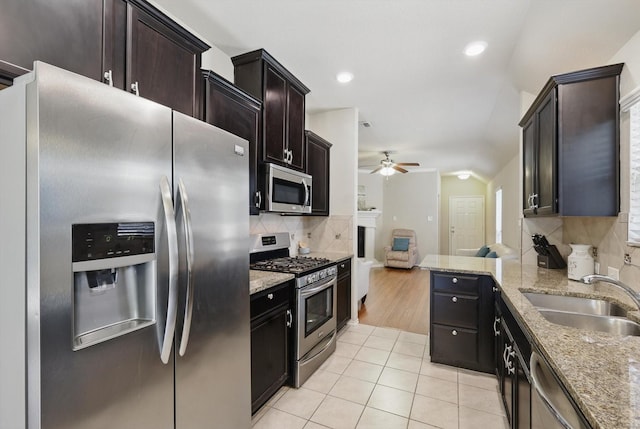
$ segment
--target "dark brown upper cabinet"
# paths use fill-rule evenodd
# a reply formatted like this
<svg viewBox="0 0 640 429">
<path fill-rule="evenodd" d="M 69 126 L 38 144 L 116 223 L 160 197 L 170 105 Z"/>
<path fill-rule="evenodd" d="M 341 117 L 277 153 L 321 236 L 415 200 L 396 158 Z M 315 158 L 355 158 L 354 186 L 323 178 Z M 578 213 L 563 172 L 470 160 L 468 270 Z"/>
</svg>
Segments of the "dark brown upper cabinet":
<svg viewBox="0 0 640 429">
<path fill-rule="evenodd" d="M 143 0 L 105 0 L 104 28 L 105 32 L 103 71 L 103 81 L 159 103 L 191 116 L 201 117 L 199 98 L 202 80 L 200 74 L 201 54 L 210 47 Z"/>
<path fill-rule="evenodd" d="M 520 122 L 523 135 L 523 211 L 525 216 L 559 215 L 564 216 L 617 216 L 620 202 L 619 189 L 619 79 L 624 64 L 616 64 L 553 76 L 548 81 Z"/>
<path fill-rule="evenodd" d="M 211 71 L 203 71 L 205 83 L 204 94 L 204 118 L 206 122 L 225 130 L 244 139 L 249 142 L 249 211 L 251 215 L 258 215 L 262 200 L 262 196 L 258 190 L 257 161 L 257 146 L 259 139 L 259 128 L 261 108 L 261 103 L 222 77 Z"/>
<path fill-rule="evenodd" d="M 103 11 L 103 0 L 58 0 L 54 1 L 44 0 L 3 0 L 0 15 L 0 83 L 9 85 L 14 78 L 31 70 L 34 61 L 39 60 L 97 80 L 102 79 Z"/>
<path fill-rule="evenodd" d="M 10 85 L 13 78 L 32 69 L 33 62 L 39 60 L 112 85 L 130 91 L 189 115 L 200 117 L 197 100 L 201 82 L 200 69 L 201 53 L 210 47 L 143 0 L 61 0 L 52 2 L 41 0 L 5 0 L 0 15 L 0 84 Z"/>
<path fill-rule="evenodd" d="M 330 176 L 329 172 L 330 166 L 330 149 L 332 144 L 310 131 L 305 131 L 306 143 L 306 173 L 312 176 L 313 183 L 311 204 L 312 210 L 311 215 L 324 216 L 329 216 L 330 212 L 329 198 Z"/>
<path fill-rule="evenodd" d="M 310 90 L 267 52 L 261 49 L 233 57 L 235 84 L 262 102 L 261 131 L 262 142 L 259 146 L 259 159 L 264 162 L 271 162 L 301 171 L 305 171 L 305 138 L 304 134 L 305 96 Z"/>
</svg>

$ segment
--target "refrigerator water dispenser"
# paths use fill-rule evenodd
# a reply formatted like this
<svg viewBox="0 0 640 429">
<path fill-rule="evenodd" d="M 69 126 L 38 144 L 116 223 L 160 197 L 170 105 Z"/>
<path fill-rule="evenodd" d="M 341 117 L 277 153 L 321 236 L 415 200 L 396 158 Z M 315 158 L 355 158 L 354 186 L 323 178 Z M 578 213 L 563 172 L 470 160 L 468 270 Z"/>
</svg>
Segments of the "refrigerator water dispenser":
<svg viewBox="0 0 640 429">
<path fill-rule="evenodd" d="M 156 320 L 155 290 L 156 278 L 155 230 L 153 222 L 130 222 L 126 223 L 72 224 L 72 266 L 74 274 L 73 311 L 73 350 L 78 350 L 154 324 Z"/>
</svg>

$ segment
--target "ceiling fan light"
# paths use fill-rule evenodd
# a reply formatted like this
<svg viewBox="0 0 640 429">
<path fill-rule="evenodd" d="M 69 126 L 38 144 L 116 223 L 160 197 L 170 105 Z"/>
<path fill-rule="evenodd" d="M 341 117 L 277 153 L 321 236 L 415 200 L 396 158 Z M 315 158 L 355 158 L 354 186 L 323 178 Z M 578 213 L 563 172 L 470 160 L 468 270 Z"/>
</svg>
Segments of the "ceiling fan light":
<svg viewBox="0 0 640 429">
<path fill-rule="evenodd" d="M 384 176 L 390 176 L 394 174 L 395 174 L 396 171 L 391 167 L 389 166 L 385 166 L 380 170 L 380 174 Z"/>
</svg>

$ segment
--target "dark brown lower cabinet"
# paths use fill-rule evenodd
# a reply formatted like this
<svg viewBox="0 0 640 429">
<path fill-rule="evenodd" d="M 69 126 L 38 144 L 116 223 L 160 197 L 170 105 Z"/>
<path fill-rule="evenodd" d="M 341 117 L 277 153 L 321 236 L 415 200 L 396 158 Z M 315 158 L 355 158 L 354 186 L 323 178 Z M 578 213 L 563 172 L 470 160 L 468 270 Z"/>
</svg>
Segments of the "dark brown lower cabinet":
<svg viewBox="0 0 640 429">
<path fill-rule="evenodd" d="M 251 296 L 251 389 L 252 413 L 256 412 L 279 388 L 290 381 L 292 365 L 293 316 L 293 282 L 291 281 L 257 293 Z"/>
<path fill-rule="evenodd" d="M 339 330 L 346 325 L 351 316 L 351 260 L 338 262 L 337 293 L 337 330 Z"/>
<path fill-rule="evenodd" d="M 528 365 L 531 350 L 528 342 L 517 325 L 510 321 L 507 314 L 500 319 L 499 340 L 501 351 L 496 358 L 496 368 L 501 370 L 497 371 L 500 391 L 511 428 L 516 429 L 531 429 L 531 384 Z"/>
<path fill-rule="evenodd" d="M 495 285 L 491 277 L 479 275 L 431 271 L 430 326 L 430 345 L 431 361 L 494 374 L 495 368 L 494 357 L 495 351 L 493 326 L 494 318 L 494 300 L 493 295 Z"/>
</svg>

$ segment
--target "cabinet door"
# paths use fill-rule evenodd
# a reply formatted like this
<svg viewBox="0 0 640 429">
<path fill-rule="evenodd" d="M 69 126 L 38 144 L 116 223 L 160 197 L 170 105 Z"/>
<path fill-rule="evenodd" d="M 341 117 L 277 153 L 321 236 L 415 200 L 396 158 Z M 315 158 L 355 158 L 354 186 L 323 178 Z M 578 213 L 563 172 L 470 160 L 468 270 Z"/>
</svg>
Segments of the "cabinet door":
<svg viewBox="0 0 640 429">
<path fill-rule="evenodd" d="M 286 165 L 284 153 L 285 148 L 287 99 L 287 82 L 279 73 L 268 65 L 265 65 L 264 82 L 265 87 L 263 103 L 263 133 L 264 137 L 263 160 L 269 162 L 273 162 L 282 165 Z"/>
<path fill-rule="evenodd" d="M 557 212 L 557 188 L 556 184 L 557 176 L 557 155 L 556 112 L 556 92 L 554 89 L 541 104 L 534 116 L 537 123 L 537 139 L 538 143 L 537 166 L 537 191 L 538 197 L 536 200 L 538 214 L 551 214 Z"/>
<path fill-rule="evenodd" d="M 3 0 L 0 15 L 0 74 L 9 79 L 32 69 L 34 60 L 40 60 L 64 69 L 98 80 L 102 80 L 102 56 L 103 0 L 58 0 L 54 1 L 42 0 Z M 26 69 L 22 70 L 8 65 L 10 64 Z M 5 68 L 2 61 L 9 63 Z"/>
<path fill-rule="evenodd" d="M 260 103 L 256 100 L 251 98 L 238 88 L 221 77 L 211 72 L 206 72 L 205 105 L 204 109 L 205 113 L 204 118 L 206 122 L 232 133 L 248 141 L 249 145 L 249 212 L 253 215 L 259 214 L 260 199 L 257 195 L 257 148 L 259 133 Z"/>
<path fill-rule="evenodd" d="M 337 279 L 337 290 L 336 294 L 337 304 L 337 330 L 341 329 L 346 324 L 350 318 L 351 300 L 351 275 Z"/>
<path fill-rule="evenodd" d="M 305 95 L 292 85 L 288 85 L 287 98 L 287 143 L 288 149 L 291 153 L 290 167 L 304 172 L 305 152 L 304 119 L 305 103 Z"/>
<path fill-rule="evenodd" d="M 288 306 L 284 305 L 256 319 L 251 321 L 251 387 L 252 413 L 256 412 L 287 380 L 290 374 L 290 369 L 288 356 L 289 352 L 287 318 L 288 320 Z"/>
<path fill-rule="evenodd" d="M 330 184 L 329 179 L 330 157 L 330 144 L 307 130 L 306 134 L 307 138 L 306 147 L 307 156 L 306 165 L 306 173 L 312 176 L 313 183 L 312 198 L 312 215 L 329 216 L 329 188 Z"/>
<path fill-rule="evenodd" d="M 525 216 L 527 215 L 534 214 L 533 204 L 534 205 L 533 199 L 535 192 L 535 174 L 537 145 L 535 141 L 535 127 L 532 119 L 522 128 L 523 138 L 523 207 Z"/>
<path fill-rule="evenodd" d="M 128 3 L 127 45 L 125 89 L 135 93 L 136 85 L 139 95 L 165 105 L 185 114 L 193 116 L 197 115 L 196 100 L 197 85 L 200 80 L 200 55 L 203 49 L 190 42 L 184 34 L 180 34 L 134 4 Z"/>
</svg>

